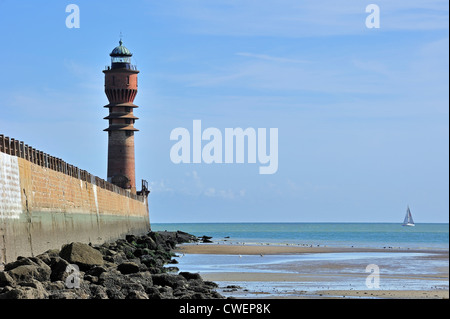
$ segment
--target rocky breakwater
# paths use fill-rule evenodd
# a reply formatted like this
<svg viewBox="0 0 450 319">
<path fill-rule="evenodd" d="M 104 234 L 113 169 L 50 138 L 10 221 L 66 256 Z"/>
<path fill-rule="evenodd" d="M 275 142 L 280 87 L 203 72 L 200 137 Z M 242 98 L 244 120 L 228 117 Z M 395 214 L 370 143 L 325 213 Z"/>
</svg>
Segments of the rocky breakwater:
<svg viewBox="0 0 450 319">
<path fill-rule="evenodd" d="M 95 246 L 75 242 L 64 246 L 60 249 L 49 250 L 44 253 L 34 257 L 18 257 L 16 261 L 6 264 L 0 274 L 0 299 L 208 299 L 225 298 L 214 290 L 218 287 L 215 283 L 203 280 L 199 274 L 186 272 L 172 273 L 164 265 L 174 263 L 172 251 L 177 244 L 199 240 L 195 236 L 182 232 L 151 232 L 143 236 L 127 235 L 125 239 L 120 239 L 114 242 Z"/>
</svg>

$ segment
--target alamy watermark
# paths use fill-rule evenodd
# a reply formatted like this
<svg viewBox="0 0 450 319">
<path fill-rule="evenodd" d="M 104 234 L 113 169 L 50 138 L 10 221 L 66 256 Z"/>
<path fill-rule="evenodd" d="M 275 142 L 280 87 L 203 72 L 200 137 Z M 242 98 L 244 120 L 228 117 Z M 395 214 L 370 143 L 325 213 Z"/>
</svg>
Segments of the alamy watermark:
<svg viewBox="0 0 450 319">
<path fill-rule="evenodd" d="M 74 4 L 68 4 L 65 9 L 66 13 L 71 13 L 66 17 L 65 24 L 66 22 L 66 27 L 70 29 L 75 28 L 80 28 L 80 10 L 78 5 Z M 371 13 L 367 17 L 365 23 L 367 28 L 371 29 L 374 28 L 380 28 L 380 7 L 376 4 L 368 4 L 365 9 L 366 13 Z"/>
<path fill-rule="evenodd" d="M 65 281 L 65 286 L 70 289 L 75 288 L 80 288 L 80 271 L 78 265 L 74 264 L 70 264 L 66 267 L 65 272 L 69 274 Z"/>
<path fill-rule="evenodd" d="M 380 287 L 380 270 L 378 265 L 374 264 L 368 264 L 366 268 L 366 272 L 370 273 L 367 277 L 365 283 L 367 288 L 372 289 L 379 289 Z"/>
<path fill-rule="evenodd" d="M 370 13 L 367 17 L 365 23 L 367 28 L 371 29 L 374 28 L 380 28 L 380 9 L 378 5 L 374 4 L 369 4 L 366 8 L 366 13 Z"/>
<path fill-rule="evenodd" d="M 275 174 L 278 169 L 278 128 L 269 128 L 269 137 L 267 137 L 267 128 L 261 128 L 255 129 L 251 127 L 245 129 L 239 128 L 225 128 L 224 135 L 218 128 L 210 127 L 202 131 L 201 120 L 193 120 L 192 139 L 190 131 L 186 128 L 180 127 L 173 129 L 170 134 L 170 140 L 177 141 L 172 147 L 170 151 L 170 158 L 172 162 L 176 164 L 185 163 L 202 163 L 210 164 L 215 163 L 219 164 L 244 163 L 246 153 L 248 163 L 260 163 L 259 174 Z M 203 141 L 208 141 L 205 145 L 201 145 Z M 267 140 L 269 143 L 269 148 L 267 148 Z M 244 149 L 247 145 L 247 151 Z"/>
<path fill-rule="evenodd" d="M 70 4 L 66 6 L 66 10 L 65 11 L 70 14 L 66 17 L 65 23 L 67 28 L 71 29 L 72 28 L 80 28 L 80 10 L 78 5 L 74 4 Z"/>
</svg>

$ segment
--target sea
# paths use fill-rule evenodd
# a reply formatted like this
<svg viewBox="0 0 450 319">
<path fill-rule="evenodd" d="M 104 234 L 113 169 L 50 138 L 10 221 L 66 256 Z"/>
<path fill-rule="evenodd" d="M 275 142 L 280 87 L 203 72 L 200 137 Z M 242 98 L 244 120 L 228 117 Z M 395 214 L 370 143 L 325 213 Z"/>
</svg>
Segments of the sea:
<svg viewBox="0 0 450 319">
<path fill-rule="evenodd" d="M 227 297 L 248 298 L 293 298 L 310 296 L 317 296 L 317 292 L 323 290 L 362 290 L 373 289 L 366 279 L 375 271 L 380 278 L 375 288 L 379 290 L 424 290 L 449 289 L 448 275 L 449 259 L 436 258 L 436 252 L 448 253 L 449 245 L 449 223 L 422 223 L 412 227 L 405 227 L 395 223 L 153 223 L 152 231 L 183 231 L 199 237 L 208 236 L 214 244 L 247 245 L 290 245 L 310 247 L 378 248 L 384 251 L 317 253 L 267 255 L 262 258 L 258 255 L 237 256 L 230 255 L 187 254 L 176 258 L 178 270 L 198 273 L 213 279 L 215 274 L 225 273 L 230 274 L 245 273 L 248 279 L 243 282 L 232 276 L 226 280 L 212 280 L 219 284 L 219 292 Z M 269 273 L 289 276 L 279 280 L 258 280 L 256 275 Z M 339 269 L 330 266 L 330 264 L 339 265 Z"/>
<path fill-rule="evenodd" d="M 416 249 L 439 249 L 449 250 L 449 223 L 430 223 L 418 224 L 414 227 L 409 227 L 396 223 L 156 223 L 151 226 L 153 231 L 173 231 L 180 230 L 198 236 L 210 236 L 212 241 L 218 243 L 226 242 L 231 243 L 262 244 L 292 244 L 337 247 L 360 247 L 381 248 L 388 247 Z"/>
</svg>

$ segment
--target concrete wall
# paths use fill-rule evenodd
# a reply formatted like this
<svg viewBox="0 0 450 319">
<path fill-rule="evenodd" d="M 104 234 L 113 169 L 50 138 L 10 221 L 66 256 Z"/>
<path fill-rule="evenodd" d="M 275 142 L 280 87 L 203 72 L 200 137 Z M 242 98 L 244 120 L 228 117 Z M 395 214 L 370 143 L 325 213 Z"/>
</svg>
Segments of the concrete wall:
<svg viewBox="0 0 450 319">
<path fill-rule="evenodd" d="M 13 261 L 19 256 L 34 256 L 52 248 L 60 248 L 63 244 L 77 241 L 96 244 L 117 239 L 128 233 L 140 234 L 148 232 L 150 228 L 147 199 L 146 194 L 141 196 L 133 194 L 123 193 L 122 189 L 114 191 L 116 186 L 107 185 L 104 181 L 100 184 L 98 178 L 89 174 L 90 180 L 84 180 L 50 168 L 36 164 L 26 159 L 0 152 L 0 263 Z"/>
</svg>

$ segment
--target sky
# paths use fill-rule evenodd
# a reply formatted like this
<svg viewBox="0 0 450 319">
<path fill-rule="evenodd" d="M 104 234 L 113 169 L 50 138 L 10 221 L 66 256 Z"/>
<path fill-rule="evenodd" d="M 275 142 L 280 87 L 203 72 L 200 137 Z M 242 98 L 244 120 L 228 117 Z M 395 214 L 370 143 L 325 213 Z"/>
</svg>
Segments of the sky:
<svg viewBox="0 0 450 319">
<path fill-rule="evenodd" d="M 118 43 L 121 32 L 124 45 L 133 53 L 132 62 L 140 69 L 136 116 L 136 183 L 145 178 L 150 184 L 149 207 L 151 222 L 402 222 L 408 205 L 416 222 L 448 222 L 449 216 L 449 4 L 447 0 L 167 0 L 100 1 L 50 0 L 0 0 L 1 58 L 0 97 L 0 132 L 106 179 L 107 160 L 106 103 L 103 69 L 110 64 L 109 54 Z M 202 129 L 215 128 L 224 135 L 226 128 L 278 128 L 278 170 L 273 174 L 259 174 L 260 163 L 172 163 L 170 152 L 176 141 L 169 139 L 173 129 L 184 128 L 192 134 L 194 120 L 201 120 Z M 367 28 L 368 4 L 376 4 L 380 10 L 380 28 Z M 68 4 L 79 6 L 80 28 L 67 28 Z"/>
</svg>

